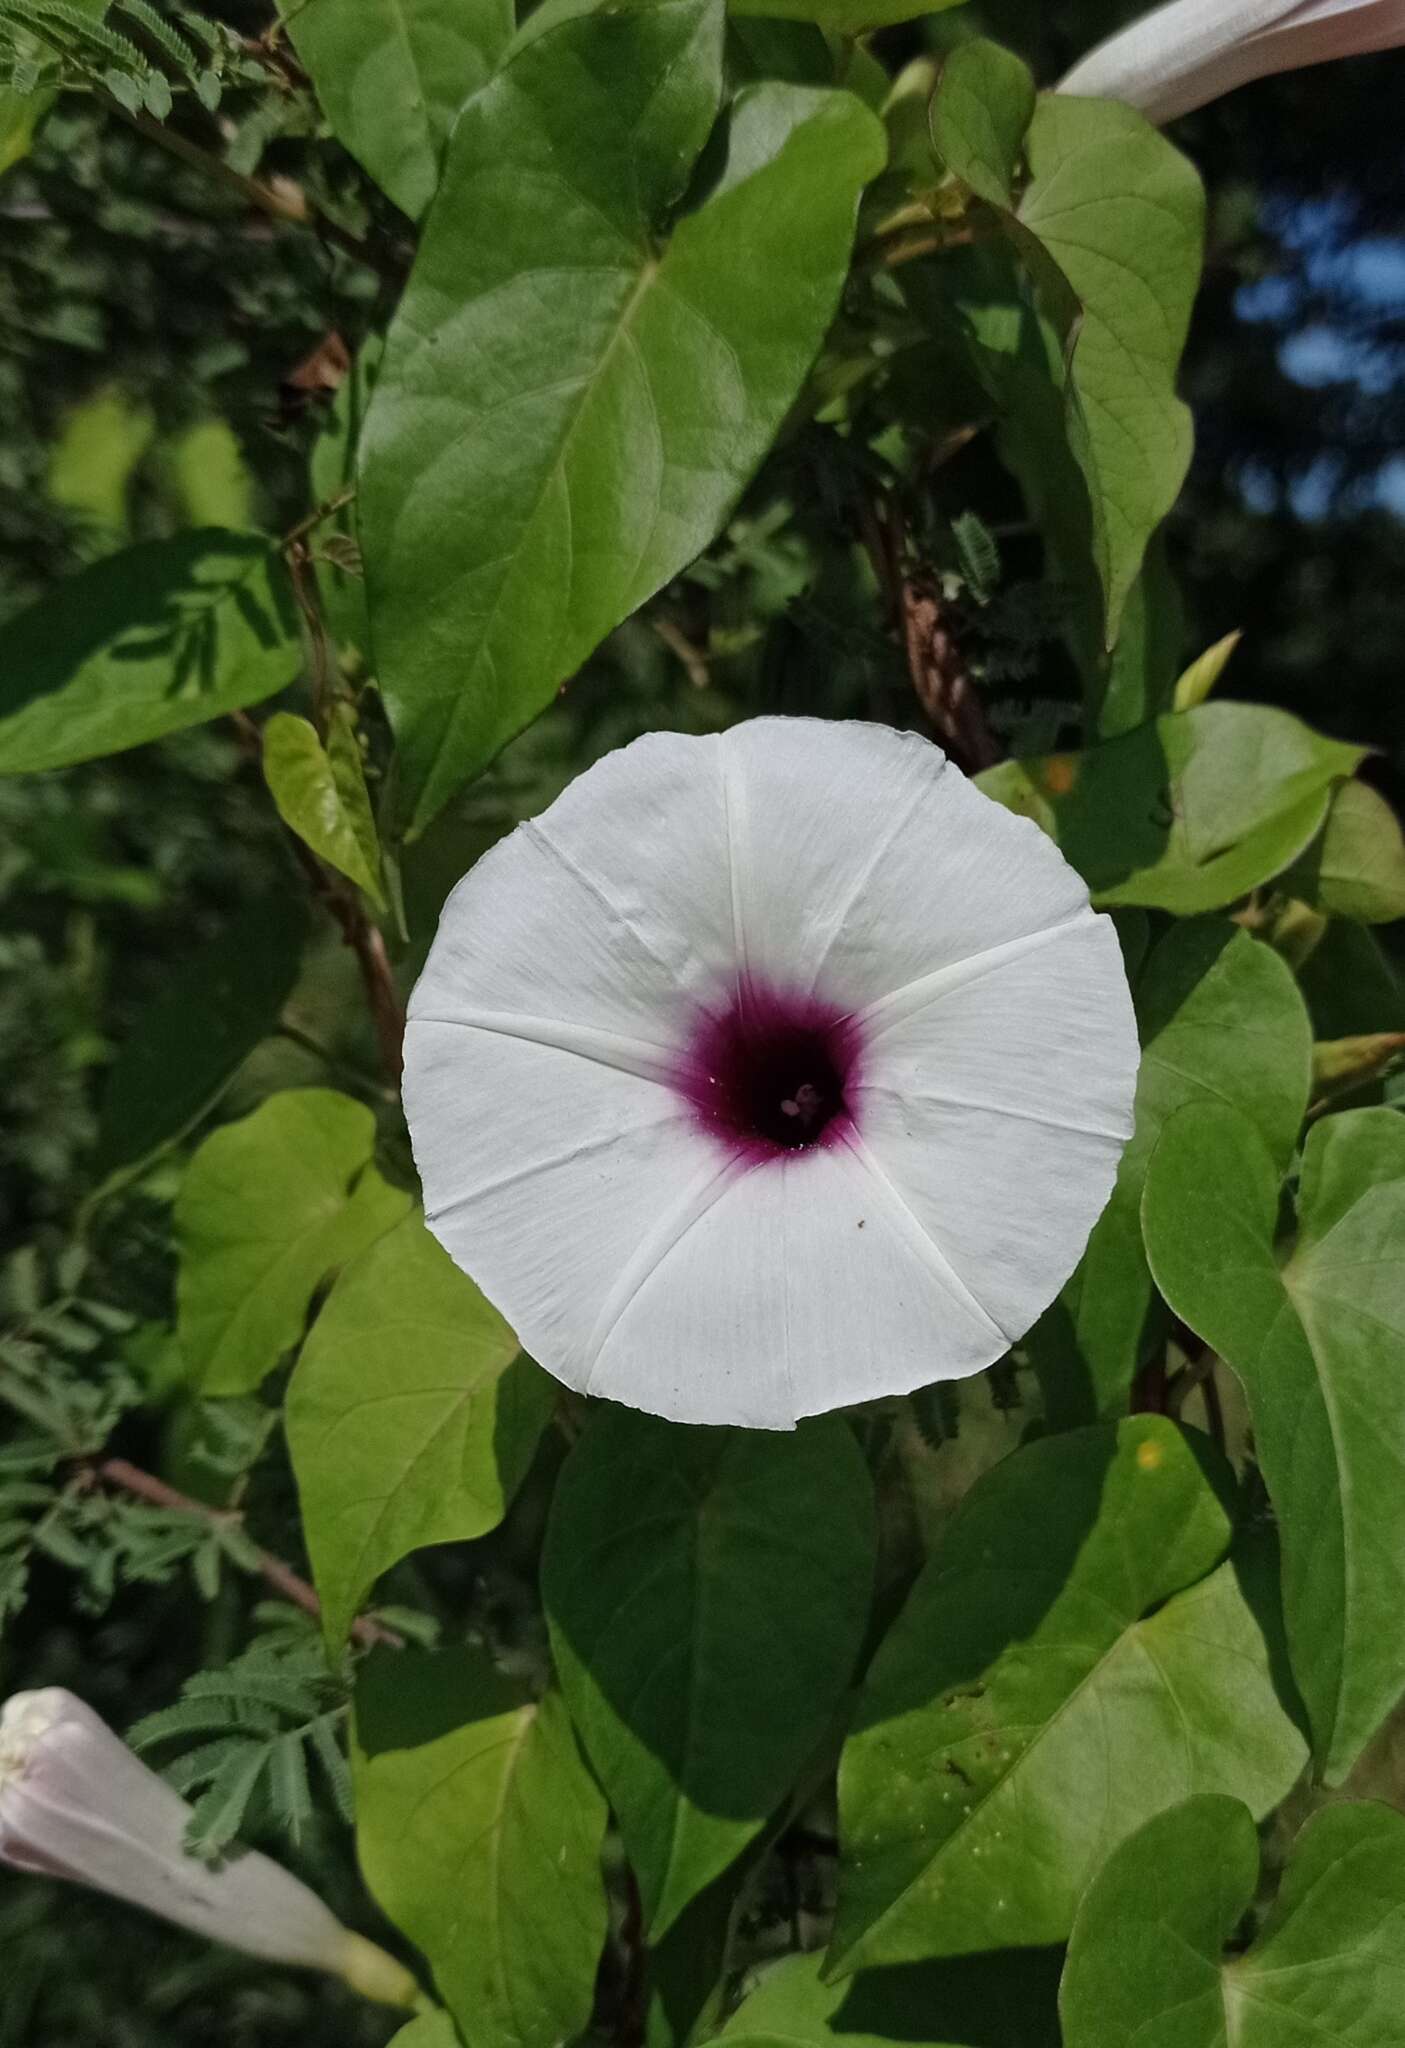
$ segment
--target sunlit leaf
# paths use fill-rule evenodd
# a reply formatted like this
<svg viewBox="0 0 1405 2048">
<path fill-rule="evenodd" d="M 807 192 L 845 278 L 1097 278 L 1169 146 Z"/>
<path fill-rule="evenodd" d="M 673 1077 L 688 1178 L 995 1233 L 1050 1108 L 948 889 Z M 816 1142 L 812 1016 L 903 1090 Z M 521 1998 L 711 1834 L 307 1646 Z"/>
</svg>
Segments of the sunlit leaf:
<svg viewBox="0 0 1405 2048">
<path fill-rule="evenodd" d="M 1202 258 L 1205 200 L 1194 167 L 1130 106 L 1054 94 L 1036 99 L 1030 73 L 1017 57 L 993 44 L 974 39 L 956 47 L 943 68 L 933 108 L 933 137 L 941 157 L 975 196 L 994 209 L 1032 278 L 1061 343 L 1060 356 L 1047 361 L 1048 383 L 1061 392 L 1062 433 L 1087 486 L 1091 549 L 1104 595 L 1106 646 L 1114 645 L 1151 536 L 1177 498 L 1193 447 L 1191 415 L 1174 390 Z M 1023 156 L 1029 179 L 1018 193 L 1016 173 Z"/>
<path fill-rule="evenodd" d="M 1020 226 L 1056 266 L 1071 295 L 1067 329 L 1070 444 L 1087 480 L 1093 513 L 1094 551 L 1105 593 L 1108 642 L 1116 640 L 1124 604 L 1153 531 L 1172 506 L 1185 478 L 1192 447 L 1191 417 L 1174 386 L 1199 277 L 1204 235 L 1205 195 L 1194 167 L 1136 112 L 1120 104 L 1047 94 L 1037 104 L 1026 143 L 1031 178 L 1017 208 Z"/>
<path fill-rule="evenodd" d="M 314 1292 L 328 1274 L 393 1226 L 409 1208 L 409 1196 L 385 1182 L 371 1162 L 376 1127 L 370 1109 L 330 1089 L 303 1089 L 276 1093 L 258 1111 L 208 1138 L 190 1163 L 176 1203 L 175 1222 L 181 1261 L 177 1292 L 179 1340 L 189 1371 L 205 1393 L 227 1395 L 252 1391 L 300 1338 Z"/>
<path fill-rule="evenodd" d="M 240 529 L 254 524 L 256 495 L 254 479 L 243 454 L 239 438 L 225 419 L 209 417 L 191 423 L 167 442 L 162 449 L 164 478 L 187 523 L 196 526 L 217 526 Z"/>
<path fill-rule="evenodd" d="M 882 130 L 853 95 L 762 82 L 739 93 L 702 202 L 664 233 L 719 109 L 723 21 L 720 0 L 658 0 L 660 4 L 583 12 L 528 33 L 504 68 L 464 109 L 386 353 L 364 432 L 360 517 L 376 663 L 399 741 L 404 813 L 415 832 L 539 710 L 600 640 L 710 540 L 774 437 L 818 349 L 845 275 L 860 187 L 881 166 Z"/>
<path fill-rule="evenodd" d="M 583 2033 L 589 2021 L 608 1915 L 600 1858 L 607 1816 L 604 1801 L 585 1765 L 559 1694 L 536 1700 L 528 1686 L 496 1670 L 482 1651 L 457 1649 L 437 1653 L 391 1652 L 376 1654 L 357 1676 L 353 1757 L 359 1861 L 379 1904 L 429 1959 L 441 1995 L 476 2048 L 553 2048 Z"/>
<path fill-rule="evenodd" d="M 1206 701 L 1217 685 L 1242 638 L 1242 632 L 1235 630 L 1212 645 L 1183 671 L 1175 685 L 1173 708 L 1178 712 L 1188 711 Z"/>
<path fill-rule="evenodd" d="M 1318 1761 L 1332 1781 L 1343 1776 L 1405 1688 L 1405 1640 L 1396 1624 L 1405 1596 L 1405 1309 L 1405 1120 L 1383 1108 L 1328 1117 L 1313 1128 L 1302 1159 L 1298 1243 L 1285 1264 L 1277 1247 L 1283 1167 L 1248 1118 L 1224 1103 L 1184 1108 L 1167 1123 L 1150 1162 L 1142 1210 L 1152 1273 L 1175 1311 L 1228 1362 L 1245 1386 L 1253 1419 L 1255 1447 L 1283 1531 L 1285 1616 L 1295 1674 L 1311 1717 Z"/>
<path fill-rule="evenodd" d="M 552 1383 L 523 1357 L 508 1326 L 435 1242 L 415 1213 L 374 1244 L 342 1273 L 305 1346 L 289 1392 L 286 1420 L 307 1537 L 329 1642 L 341 1644 L 360 1603 L 379 1575 L 419 1546 L 473 1538 L 497 1525 L 525 1472 L 551 1407 Z"/>
<path fill-rule="evenodd" d="M 289 713 L 277 713 L 265 723 L 262 734 L 262 766 L 271 793 L 282 819 L 314 852 L 365 890 L 378 905 L 383 905 L 379 843 L 366 784 L 354 716 L 338 706 L 330 716 L 326 746 L 310 721 Z"/>
<path fill-rule="evenodd" d="M 1064 1940 L 1083 1886 L 1111 1847 L 1157 1810 L 1197 1790 L 1229 1790 L 1263 1815 L 1284 1796 L 1301 1767 L 1305 1745 L 1274 1688 L 1271 1670 L 1272 1603 L 1237 1560 L 1221 1564 L 1232 1533 L 1230 1472 L 1208 1444 L 1156 1415 L 1037 1440 L 996 1466 L 969 1493 L 873 1661 L 840 1766 L 841 1875 L 831 1974 Z"/>
<path fill-rule="evenodd" d="M 1296 1840 L 1279 1893 L 1248 1952 L 1225 1955 L 1258 1888 L 1259 1850 L 1252 1814 L 1234 1799 L 1204 1796 L 1191 1799 L 1152 1820 L 1114 1852 L 1091 1885 L 1078 1912 L 1059 1998 L 1066 2048 L 1126 2048 L 1152 2041 L 1162 2048 L 1289 2048 L 1330 2039 L 1336 2048 L 1383 2048 L 1400 2038 L 1399 1958 L 1405 1934 L 1405 1816 L 1373 1803 L 1333 1805 L 1313 1817 Z"/>
<path fill-rule="evenodd" d="M 1253 1120 L 1280 1166 L 1287 1167 L 1307 1107 L 1312 1053 L 1310 1020 L 1290 970 L 1278 955 L 1224 920 L 1207 919 L 1176 925 L 1156 947 L 1134 985 L 1143 1052 L 1136 1093 L 1134 1134 L 1120 1161 L 1114 1193 L 1095 1227 L 1077 1274 L 1028 1339 L 1046 1391 L 1062 1421 L 1088 1421 L 1123 1410 L 1148 1338 L 1165 1337 L 1149 1318 L 1154 1292 L 1142 1242 L 1140 1203 L 1150 1156 L 1167 1118 L 1191 1101 L 1234 1103 Z"/>
<path fill-rule="evenodd" d="M 1355 780 L 1344 783 L 1336 792 L 1322 832 L 1283 879 L 1283 888 L 1330 913 L 1365 923 L 1382 923 L 1405 917 L 1405 836 L 1390 805 L 1368 785 Z"/>
<path fill-rule="evenodd" d="M 206 529 L 125 549 L 57 585 L 33 606 L 0 628 L 0 775 L 53 768 L 126 749 L 259 701 L 294 681 L 303 661 L 287 574 L 267 540 Z"/>
<path fill-rule="evenodd" d="M 157 427 L 151 406 L 136 402 L 119 386 L 103 386 L 66 413 L 49 460 L 46 482 L 49 497 L 83 527 L 97 527 L 111 546 L 111 537 L 124 538 L 128 531 L 128 491 L 133 473 L 152 443 Z"/>
<path fill-rule="evenodd" d="M 280 0 L 292 42 L 313 83 L 336 136 L 379 185 L 410 216 L 418 218 L 435 192 L 444 145 L 463 102 L 485 82 L 511 39 L 515 24 L 513 0 Z"/>
<path fill-rule="evenodd" d="M 1325 738 L 1282 711 L 1254 705 L 1214 701 L 1190 712 L 1167 716 L 1085 751 L 1003 763 L 978 777 L 986 794 L 1042 824 L 1086 879 L 1096 902 L 1105 905 L 1138 904 L 1185 916 L 1224 906 L 1280 873 L 1318 832 L 1327 814 L 1333 788 L 1354 772 L 1366 750 Z"/>
</svg>

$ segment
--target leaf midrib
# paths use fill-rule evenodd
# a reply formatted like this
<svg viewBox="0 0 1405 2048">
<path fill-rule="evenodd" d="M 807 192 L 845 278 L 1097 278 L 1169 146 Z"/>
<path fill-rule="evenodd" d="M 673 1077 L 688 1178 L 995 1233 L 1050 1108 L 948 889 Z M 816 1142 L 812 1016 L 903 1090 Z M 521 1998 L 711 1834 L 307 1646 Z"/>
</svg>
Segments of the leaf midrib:
<svg viewBox="0 0 1405 2048">
<path fill-rule="evenodd" d="M 632 342 L 632 327 L 647 293 L 662 268 L 663 259 L 640 249 L 640 271 L 591 373 L 584 379 L 575 402 L 566 413 L 557 448 L 549 465 L 544 469 L 521 538 L 513 552 L 501 560 L 501 575 L 491 606 L 478 631 L 478 643 L 463 687 L 456 696 L 433 754 L 416 806 L 417 826 L 427 821 L 439 804 L 436 789 L 445 756 L 450 753 L 462 720 L 479 712 L 472 691 L 490 657 L 490 642 L 511 586 L 513 569 L 531 544 L 548 494 L 563 476 L 572 441 L 597 396 L 603 379 L 622 342 Z M 647 383 L 647 367 L 641 352 L 638 360 Z"/>
<path fill-rule="evenodd" d="M 1164 1687 L 1165 1681 L 1156 1662 L 1136 1640 L 1136 1633 L 1150 1617 L 1146 1610 L 1127 1622 L 1121 1622 L 1118 1633 L 1049 1717 L 1036 1725 L 1035 1735 L 998 1779 L 994 1780 L 949 1834 L 942 1838 L 921 1870 L 904 1885 L 884 1910 L 843 1953 L 846 1964 L 863 1951 L 889 1919 L 923 1883 L 957 1840 L 1016 1778 L 1027 1761 L 1094 1680 L 1129 1643 L 1146 1653 Z M 1094 1588 L 1079 1588 L 1086 1598 L 1102 1606 L 1110 1605 Z M 1193 1589 L 1195 1580 L 1177 1588 L 1166 1599 L 1173 1600 Z M 1223 1562 L 1223 1554 L 1208 1568 L 1211 1573 Z M 1005 1733 L 1020 1724 L 1003 1723 Z"/>
</svg>

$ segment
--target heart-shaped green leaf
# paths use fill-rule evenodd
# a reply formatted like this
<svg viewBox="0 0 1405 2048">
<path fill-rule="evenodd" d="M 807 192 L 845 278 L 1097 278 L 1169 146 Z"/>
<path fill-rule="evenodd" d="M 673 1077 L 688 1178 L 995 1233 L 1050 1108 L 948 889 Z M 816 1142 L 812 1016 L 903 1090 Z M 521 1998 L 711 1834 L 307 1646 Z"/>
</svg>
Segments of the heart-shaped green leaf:
<svg viewBox="0 0 1405 2048">
<path fill-rule="evenodd" d="M 1220 1564 L 1231 1537 L 1231 1475 L 1208 1443 L 1156 1415 L 1035 1440 L 995 1467 L 968 1494 L 874 1659 L 840 1765 L 841 1874 L 830 1974 L 1064 1940 L 1085 1881 L 1113 1844 L 1158 1810 L 1196 1790 L 1230 1790 L 1264 1814 L 1286 1794 L 1303 1763 L 1304 1743 L 1275 1690 L 1261 1612 L 1273 1628 L 1272 1602 L 1247 1559 Z"/>
<path fill-rule="evenodd" d="M 789 1790 L 825 1731 L 854 1669 L 872 1593 L 875 1535 L 871 1480 L 851 1430 L 833 1418 L 803 1423 L 794 1434 L 687 1428 L 605 1405 L 593 1414 L 557 1485 L 543 1560 L 542 1585 L 558 1672 L 576 1725 L 615 1809 L 652 1936 L 657 1941 L 692 1898 L 735 1859 Z"/>
<path fill-rule="evenodd" d="M 340 1646 L 361 1601 L 380 1574 L 422 1545 L 473 1539 L 497 1525 L 524 1475 L 550 1411 L 553 1383 L 522 1355 L 509 1327 L 430 1235 L 415 1212 L 345 1269 L 314 1326 L 288 1392 L 286 1426 L 328 1642 Z"/>
<path fill-rule="evenodd" d="M 1229 1363 L 1244 1385 L 1252 1413 L 1256 1451 L 1283 1531 L 1285 1615 L 1294 1670 L 1311 1718 L 1318 1759 L 1331 1780 L 1341 1779 L 1405 1687 L 1405 1641 L 1397 1624 L 1405 1594 L 1405 1336 L 1405 1123 L 1391 1110 L 1365 1110 L 1327 1118 L 1313 1129 L 1304 1154 L 1299 1195 L 1299 1237 L 1285 1264 L 1276 1245 L 1283 1172 L 1253 1123 L 1226 1104 L 1201 1103 L 1171 1117 L 1151 1158 L 1143 1204 L 1145 1240 L 1153 1274 L 1174 1310 Z"/>
<path fill-rule="evenodd" d="M 1015 180 L 1037 101 L 1030 69 L 1012 52 L 976 36 L 956 46 L 943 64 L 930 112 L 932 139 L 939 157 L 974 194 L 999 210 L 1012 206 Z"/>
<path fill-rule="evenodd" d="M 1190 1102 L 1212 1100 L 1235 1104 L 1255 1122 L 1275 1159 L 1286 1169 L 1307 1107 L 1313 1038 L 1306 1007 L 1287 966 L 1276 953 L 1223 919 L 1179 923 L 1154 949 L 1134 987 L 1143 1051 L 1137 1086 L 1134 1136 L 1121 1157 L 1113 1196 L 1096 1224 L 1078 1272 L 1028 1339 L 1050 1405 L 1064 1424 L 1124 1410 L 1138 1364 L 1154 1292 L 1142 1242 L 1141 1197 L 1151 1153 L 1168 1118 Z"/>
<path fill-rule="evenodd" d="M 444 146 L 463 102 L 489 77 L 515 32 L 513 0 L 281 0 L 291 40 L 314 85 L 334 134 L 382 189 L 412 218 L 419 218 L 435 192 Z"/>
<path fill-rule="evenodd" d="M 1259 1875 L 1258 1844 L 1252 1814 L 1235 1799 L 1206 1796 L 1188 1800 L 1152 1820 L 1113 1853 L 1079 1905 L 1059 1998 L 1066 2048 L 1277 2048 L 1331 2042 L 1335 2048 L 1385 2048 L 1402 2040 L 1399 1959 L 1405 1935 L 1405 1817 L 1382 1805 L 1334 1804 L 1311 1819 L 1295 1842 L 1281 1890 L 1248 1952 L 1226 1956 L 1224 1950 L 1254 1897 Z"/>
<path fill-rule="evenodd" d="M 1187 713 L 1168 715 L 1088 750 L 1003 763 L 977 778 L 988 795 L 1041 824 L 1087 881 L 1095 901 L 1103 905 L 1140 905 L 1188 916 L 1228 904 L 1281 872 L 1316 834 L 1326 817 L 1334 785 L 1354 773 L 1366 750 L 1325 738 L 1282 711 L 1231 702 L 1211 702 Z"/>
<path fill-rule="evenodd" d="M 1123 607 L 1152 533 L 1170 509 L 1183 484 L 1194 442 L 1191 417 L 1174 386 L 1201 269 L 1206 199 L 1195 168 L 1134 109 L 1116 103 L 1050 94 L 1040 98 L 1025 142 L 1031 177 L 1018 206 L 1019 227 L 1055 266 L 1069 294 L 1067 396 L 1070 445 L 1086 480 L 1092 505 L 1094 553 L 1105 595 L 1108 644 L 1117 640 Z"/>
<path fill-rule="evenodd" d="M 659 0 L 655 5 L 597 9 L 527 30 L 501 72 L 465 107 L 387 349 L 363 436 L 360 518 L 375 655 L 399 743 L 403 801 L 412 833 L 537 713 L 605 635 L 708 544 L 773 439 L 817 352 L 845 277 L 860 188 L 883 162 L 880 124 L 852 94 L 762 82 L 738 94 L 693 210 L 673 218 L 721 101 L 721 0 Z"/>
<path fill-rule="evenodd" d="M 176 1201 L 175 1220 L 181 1263 L 177 1289 L 179 1342 L 190 1373 L 206 1395 L 242 1394 L 254 1390 L 301 1336 L 314 1292 L 327 1274 L 365 1248 L 406 1215 L 410 1197 L 384 1181 L 371 1162 L 376 1127 L 370 1109 L 335 1090 L 309 1089 L 276 1093 L 253 1114 L 212 1134 L 195 1154 Z"/>
<path fill-rule="evenodd" d="M 1106 646 L 1113 646 L 1152 535 L 1176 499 L 1188 468 L 1193 438 L 1191 415 L 1174 388 L 1203 257 L 1205 199 L 1196 169 L 1132 107 L 1096 100 L 1036 94 L 1024 63 L 999 46 L 974 38 L 956 47 L 943 67 L 932 109 L 933 138 L 942 160 L 977 198 L 994 208 L 1038 289 L 1043 310 L 1057 330 L 1062 349 L 1043 366 L 1048 383 L 1061 393 L 1062 434 L 1087 486 L 1091 550 L 1103 594 Z M 1022 156 L 1030 174 L 1022 192 L 1016 193 Z"/>
<path fill-rule="evenodd" d="M 1388 922 L 1405 916 L 1405 839 L 1399 821 L 1385 800 L 1366 784 L 1350 780 L 1336 791 L 1323 831 L 1283 879 L 1283 888 L 1328 912 L 1366 923 Z"/>
<path fill-rule="evenodd" d="M 500 1673 L 481 1650 L 377 1652 L 358 1673 L 352 1759 L 359 1861 L 375 1898 L 430 1962 L 440 1992 L 468 2038 L 483 2048 L 555 2048 L 583 2033 L 589 2021 L 608 1915 L 600 1857 L 606 1822 L 606 1805 L 581 1757 L 564 1705 L 556 1692 L 537 1700 L 528 1684 Z"/>
</svg>

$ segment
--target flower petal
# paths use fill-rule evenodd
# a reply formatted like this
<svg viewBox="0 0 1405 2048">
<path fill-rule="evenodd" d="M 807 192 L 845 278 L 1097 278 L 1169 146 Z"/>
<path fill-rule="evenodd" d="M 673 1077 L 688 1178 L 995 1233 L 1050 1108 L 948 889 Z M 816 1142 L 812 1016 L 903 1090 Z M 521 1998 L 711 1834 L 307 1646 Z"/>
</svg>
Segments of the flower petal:
<svg viewBox="0 0 1405 2048">
<path fill-rule="evenodd" d="M 486 854 L 449 896 L 429 959 L 410 1002 L 410 1022 L 437 1017 L 478 1024 L 503 1019 L 522 1036 L 558 1036 L 563 1025 L 609 1034 L 621 1064 L 666 1063 L 698 1001 L 735 979 L 735 953 L 720 756 L 712 744 L 669 734 L 648 736 L 604 759 L 568 788 L 543 817 L 521 826 Z"/>
<path fill-rule="evenodd" d="M 681 1421 L 786 1429 L 799 1417 L 978 1370 L 1003 1353 L 1007 1341 L 969 1296 L 895 1190 L 853 1148 L 838 1145 L 794 1154 L 784 1160 L 723 1176 L 708 1201 L 694 1202 L 686 1230 L 660 1234 L 668 1248 L 638 1280 L 605 1334 L 590 1382 L 592 1392 Z"/>
<path fill-rule="evenodd" d="M 595 766 L 545 816 L 498 846 L 453 895 L 410 1009 L 404 1094 L 430 1229 L 510 1321 L 528 1350 L 568 1385 L 682 1420 L 784 1427 L 803 1415 L 981 1369 L 1004 1351 L 1066 1278 L 1111 1181 L 1128 1111 L 1137 1050 L 1115 937 L 1056 848 L 1034 825 L 991 803 L 926 741 L 868 725 L 768 718 L 706 740 L 654 735 Z M 828 1141 L 777 1153 L 698 1114 L 683 1091 L 697 1058 L 699 1010 L 747 990 L 856 1019 L 856 1124 L 837 1120 Z M 1002 1059 L 1034 1068 L 1051 1118 L 1016 1156 L 1008 1136 L 1022 1081 L 943 1109 L 935 1165 L 900 1142 L 933 1108 L 894 1106 L 893 1090 L 921 1098 L 956 1071 L 942 1051 L 964 1003 Z M 1016 1279 L 1009 1276 L 1012 1209 L 1038 1247 Z M 948 1212 L 947 1191 L 977 1183 L 980 1224 Z M 1040 1146 L 1059 1122 L 1067 1159 Z M 1107 1051 L 1109 1081 L 1084 1073 Z M 993 1140 L 971 1117 L 999 1118 Z"/>
<path fill-rule="evenodd" d="M 1384 50 L 1405 42 L 1405 0 L 1302 0 L 1278 23 L 1255 40 L 1269 42 L 1280 60 L 1274 63 L 1275 70 Z"/>
<path fill-rule="evenodd" d="M 1243 48 L 1248 39 L 1269 30 L 1293 9 L 1294 0 L 1171 0 L 1106 39 L 1072 67 L 1057 87 L 1061 93 L 1120 100 L 1137 108 L 1158 125 L 1175 118 L 1256 75 L 1253 68 L 1240 69 Z"/>
<path fill-rule="evenodd" d="M 716 1170 L 719 1155 L 697 1128 L 691 1109 L 670 1088 L 575 1049 L 421 1018 L 407 1032 L 405 1104 L 431 1232 L 511 1323 L 523 1346 L 569 1386 L 584 1389 L 593 1364 L 592 1339 L 613 1289 L 639 1247 L 699 1176 Z"/>
<path fill-rule="evenodd" d="M 986 799 L 929 741 L 882 726 L 801 719 L 758 719 L 734 728 L 722 738 L 728 766 L 733 854 L 750 969 L 779 984 L 850 1009 L 990 947 L 1061 923 L 1088 903 L 1085 886 L 1038 827 Z"/>
<path fill-rule="evenodd" d="M 1120 1154 L 1129 1135 L 1138 1058 L 1137 1033 L 1118 943 L 1111 920 L 1088 913 L 1058 929 L 1043 945 L 1009 948 L 983 971 L 933 983 L 926 1003 L 876 1005 L 856 1094 L 858 1120 L 870 1149 L 976 1299 L 1012 1340 L 1023 1334 L 1070 1274 L 1111 1191 Z"/>
</svg>

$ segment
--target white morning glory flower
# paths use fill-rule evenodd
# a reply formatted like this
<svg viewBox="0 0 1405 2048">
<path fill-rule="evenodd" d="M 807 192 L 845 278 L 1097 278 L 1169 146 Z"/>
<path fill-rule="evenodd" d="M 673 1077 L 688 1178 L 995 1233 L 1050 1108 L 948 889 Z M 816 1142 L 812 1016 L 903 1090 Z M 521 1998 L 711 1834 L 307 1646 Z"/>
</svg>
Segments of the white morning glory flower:
<svg viewBox="0 0 1405 2048">
<path fill-rule="evenodd" d="M 307 1887 L 265 1856 L 245 1851 L 212 1868 L 186 1854 L 182 1844 L 192 1810 L 175 1791 L 146 1767 L 90 1707 L 62 1687 L 13 1694 L 0 1711 L 0 1860 L 17 1870 L 86 1885 L 147 1909 L 184 1928 L 273 1962 L 323 1970 L 342 1977 L 364 1996 L 394 2005 L 411 2007 L 418 1996 L 413 1977 L 387 1953 L 343 1926 Z"/>
<path fill-rule="evenodd" d="M 1067 74 L 1057 89 L 1076 95 L 1118 99 L 1139 108 L 1155 124 L 1170 121 L 1256 78 L 1325 61 L 1385 49 L 1405 42 L 1405 0 L 1173 0 L 1105 40 Z"/>
<path fill-rule="evenodd" d="M 493 848 L 452 893 L 408 1013 L 404 1098 L 431 1230 L 511 1322 L 527 1350 L 567 1385 L 681 1421 L 789 1428 L 798 1417 L 978 1371 L 1005 1353 L 1066 1280 L 1107 1197 L 1130 1126 L 1138 1041 L 1116 935 L 1049 838 L 985 797 L 928 741 L 878 726 L 765 717 L 715 737 L 647 736 L 592 767 L 545 812 Z"/>
</svg>

